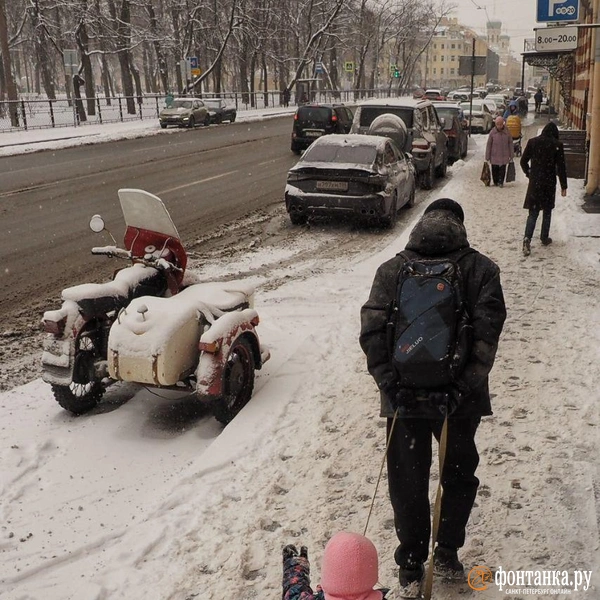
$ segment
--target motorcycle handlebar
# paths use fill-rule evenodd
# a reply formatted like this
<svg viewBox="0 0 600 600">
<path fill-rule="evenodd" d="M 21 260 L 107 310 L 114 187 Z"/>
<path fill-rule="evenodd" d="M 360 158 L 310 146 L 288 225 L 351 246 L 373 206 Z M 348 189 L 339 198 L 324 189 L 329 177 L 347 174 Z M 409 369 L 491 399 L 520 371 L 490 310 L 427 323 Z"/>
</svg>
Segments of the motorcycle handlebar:
<svg viewBox="0 0 600 600">
<path fill-rule="evenodd" d="M 90 251 L 95 255 L 105 255 L 111 257 L 135 260 L 133 261 L 147 266 L 166 271 L 172 270 L 175 271 L 181 271 L 182 269 L 163 258 L 155 258 L 153 257 L 149 259 L 140 257 L 135 257 L 131 255 L 131 252 L 114 246 L 108 246 L 104 247 L 95 247 Z"/>
</svg>

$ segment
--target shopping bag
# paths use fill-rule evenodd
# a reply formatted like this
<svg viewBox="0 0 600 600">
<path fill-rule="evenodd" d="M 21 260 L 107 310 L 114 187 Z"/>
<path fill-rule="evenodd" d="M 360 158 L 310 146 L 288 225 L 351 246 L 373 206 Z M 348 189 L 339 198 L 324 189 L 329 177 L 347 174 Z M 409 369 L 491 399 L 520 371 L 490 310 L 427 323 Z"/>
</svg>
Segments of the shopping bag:
<svg viewBox="0 0 600 600">
<path fill-rule="evenodd" d="M 480 180 L 486 185 L 484 186 L 489 186 L 491 181 L 491 174 L 490 169 L 488 161 L 484 162 L 482 170 Z"/>
<path fill-rule="evenodd" d="M 516 172 L 515 165 L 513 161 L 512 161 L 508 163 L 506 175 L 506 182 L 514 182 L 516 178 Z"/>
</svg>

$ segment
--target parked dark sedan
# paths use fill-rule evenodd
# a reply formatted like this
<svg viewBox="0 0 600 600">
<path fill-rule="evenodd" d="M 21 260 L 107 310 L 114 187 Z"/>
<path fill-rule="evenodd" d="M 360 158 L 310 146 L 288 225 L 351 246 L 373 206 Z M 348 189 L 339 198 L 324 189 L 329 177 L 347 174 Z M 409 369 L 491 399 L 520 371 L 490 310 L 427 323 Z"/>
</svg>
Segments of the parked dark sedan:
<svg viewBox="0 0 600 600">
<path fill-rule="evenodd" d="M 286 209 L 293 224 L 304 224 L 310 216 L 324 215 L 353 217 L 362 221 L 373 222 L 386 226 L 394 226 L 398 211 L 403 205 L 413 206 L 415 197 L 415 170 L 410 158 L 401 151 L 391 139 L 381 136 L 341 134 L 333 134 L 316 139 L 296 165 L 289 170 L 285 192 Z"/>
<path fill-rule="evenodd" d="M 237 112 L 235 106 L 229 105 L 227 103 L 224 99 L 218 98 L 206 98 L 204 101 L 210 115 L 211 123 L 221 123 L 224 121 L 228 121 L 232 123 L 236 120 Z"/>
<path fill-rule="evenodd" d="M 435 108 L 439 118 L 443 121 L 443 128 L 448 140 L 448 158 L 449 164 L 466 157 L 468 148 L 468 135 L 466 130 L 468 127 L 468 122 L 465 117 L 463 110 L 457 103 L 451 102 L 432 102 Z"/>
</svg>

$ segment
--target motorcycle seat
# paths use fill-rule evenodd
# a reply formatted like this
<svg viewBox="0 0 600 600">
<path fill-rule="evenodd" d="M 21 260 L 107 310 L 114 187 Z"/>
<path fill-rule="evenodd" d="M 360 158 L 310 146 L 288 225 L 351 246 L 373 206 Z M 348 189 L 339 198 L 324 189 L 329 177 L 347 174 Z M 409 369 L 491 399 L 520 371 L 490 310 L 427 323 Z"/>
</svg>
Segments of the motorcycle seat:
<svg viewBox="0 0 600 600">
<path fill-rule="evenodd" d="M 153 268 L 139 264 L 135 265 L 119 270 L 112 281 L 100 283 L 88 283 L 70 287 L 63 290 L 62 295 L 62 300 L 75 302 L 79 307 L 82 314 L 89 316 L 106 314 L 114 310 L 119 310 L 128 305 L 132 299 L 141 296 L 150 294 L 161 295 L 166 288 L 166 282 L 164 274 Z"/>
</svg>

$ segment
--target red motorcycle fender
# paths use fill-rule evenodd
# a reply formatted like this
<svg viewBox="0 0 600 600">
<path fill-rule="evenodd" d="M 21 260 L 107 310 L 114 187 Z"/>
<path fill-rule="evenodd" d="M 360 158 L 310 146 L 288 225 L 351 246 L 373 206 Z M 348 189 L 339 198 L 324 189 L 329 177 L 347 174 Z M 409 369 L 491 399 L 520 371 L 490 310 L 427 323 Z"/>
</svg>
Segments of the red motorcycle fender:
<svg viewBox="0 0 600 600">
<path fill-rule="evenodd" d="M 196 371 L 197 384 L 196 391 L 199 397 L 210 399 L 215 399 L 223 396 L 223 372 L 232 345 L 239 337 L 244 336 L 248 337 L 253 349 L 256 368 L 260 368 L 262 364 L 259 341 L 254 327 L 258 322 L 258 314 L 252 309 L 247 309 L 239 312 L 227 313 L 217 321 L 227 317 L 226 321 L 231 321 L 232 327 L 222 335 L 217 337 L 204 334 L 201 338 L 200 345 L 201 350 L 198 367 Z"/>
</svg>

